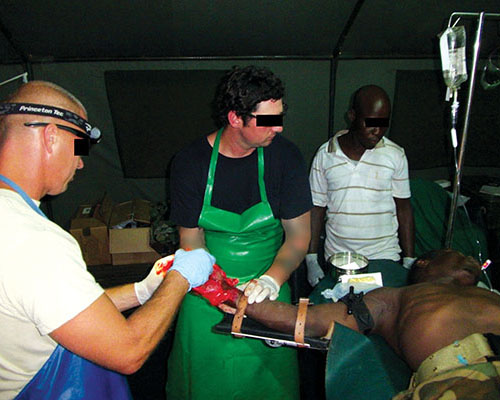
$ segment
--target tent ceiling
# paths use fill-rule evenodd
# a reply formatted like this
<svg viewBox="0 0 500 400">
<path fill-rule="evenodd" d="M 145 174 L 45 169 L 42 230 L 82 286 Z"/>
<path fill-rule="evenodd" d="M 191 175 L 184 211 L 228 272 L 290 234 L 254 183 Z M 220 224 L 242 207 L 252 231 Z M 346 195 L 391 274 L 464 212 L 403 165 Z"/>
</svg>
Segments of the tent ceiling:
<svg viewBox="0 0 500 400">
<path fill-rule="evenodd" d="M 107 0 L 69 1 L 3 0 L 0 4 L 0 59 L 2 63 L 15 63 L 23 59 L 36 62 L 184 57 L 327 57 L 332 55 L 338 43 L 343 43 L 341 57 L 438 57 L 435 35 L 445 28 L 451 12 L 460 11 L 500 13 L 500 0 L 425 0 L 415 1 L 374 0 L 361 2 L 353 0 L 291 0 L 287 1 L 247 0 L 193 0 L 181 1 L 167 0 L 149 1 L 145 0 L 123 1 Z M 482 56 L 500 45 L 500 29 L 498 21 L 488 20 L 484 28 Z M 340 39 L 348 23 L 357 3 L 362 5 L 344 41 Z M 474 37 L 475 25 L 472 20 L 466 20 L 469 38 Z"/>
</svg>

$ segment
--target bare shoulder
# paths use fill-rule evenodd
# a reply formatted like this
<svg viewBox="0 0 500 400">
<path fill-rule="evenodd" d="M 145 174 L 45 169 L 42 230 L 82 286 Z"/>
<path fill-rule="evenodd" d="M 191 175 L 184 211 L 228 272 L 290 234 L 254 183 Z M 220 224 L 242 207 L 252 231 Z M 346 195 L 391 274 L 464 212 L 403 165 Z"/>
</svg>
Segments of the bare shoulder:
<svg viewBox="0 0 500 400">
<path fill-rule="evenodd" d="M 365 295 L 365 303 L 372 316 L 374 323 L 374 327 L 373 332 L 385 336 L 385 332 L 392 331 L 397 317 L 399 313 L 401 298 L 405 292 L 405 288 L 397 288 L 384 287 L 372 291 Z"/>
<path fill-rule="evenodd" d="M 439 283 L 423 283 L 408 287 L 401 299 L 401 306 L 396 329 L 397 337 L 394 345 L 404 357 L 411 367 L 415 369 L 428 356 L 443 347 L 474 333 L 490 333 L 500 334 L 500 320 L 496 317 L 500 312 L 500 296 L 481 288 Z"/>
</svg>

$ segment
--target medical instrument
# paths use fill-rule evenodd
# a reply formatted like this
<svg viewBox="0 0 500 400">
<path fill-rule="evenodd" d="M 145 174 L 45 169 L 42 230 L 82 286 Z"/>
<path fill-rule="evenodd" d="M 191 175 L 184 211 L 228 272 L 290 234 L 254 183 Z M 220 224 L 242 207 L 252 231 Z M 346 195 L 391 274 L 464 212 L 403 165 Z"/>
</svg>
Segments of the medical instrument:
<svg viewBox="0 0 500 400">
<path fill-rule="evenodd" d="M 362 274 L 366 272 L 368 267 L 368 259 L 362 255 L 354 252 L 346 251 L 348 252 L 343 252 L 335 253 L 328 258 L 327 262 L 332 268 L 332 272 L 335 280 L 340 281 L 342 275 L 347 275 Z"/>
<path fill-rule="evenodd" d="M 451 248 L 451 244 L 453 235 L 453 231 L 457 208 L 460 191 L 460 186 L 467 136 L 472 99 L 475 83 L 475 79 L 481 41 L 481 36 L 484 20 L 489 18 L 500 19 L 500 14 L 488 13 L 482 12 L 478 13 L 464 12 L 453 12 L 449 18 L 448 27 L 452 27 L 451 22 L 455 17 L 462 18 L 475 17 L 478 21 L 474 46 L 472 65 L 469 84 L 467 101 L 463 126 L 460 149 L 457 161 L 456 160 L 455 176 L 453 188 L 453 193 L 448 222 L 447 230 L 444 247 Z"/>
<path fill-rule="evenodd" d="M 27 83 L 28 81 L 28 73 L 26 72 L 21 74 L 20 74 L 4 81 L 0 83 L 0 86 L 2 86 L 18 79 L 22 79 L 23 83 Z"/>
<path fill-rule="evenodd" d="M 458 145 L 457 132 L 456 128 L 457 126 L 459 103 L 458 98 L 458 90 L 461 84 L 467 80 L 467 71 L 465 45 L 466 45 L 466 34 L 464 26 L 454 26 L 448 28 L 440 34 L 440 47 L 442 66 L 444 81 L 447 87 L 445 101 L 449 101 L 451 96 L 454 98 L 451 106 L 451 128 L 450 132 L 452 145 L 454 153 L 455 165 L 455 169 L 457 166 L 457 155 L 456 150 Z M 458 18 L 455 25 L 459 20 Z"/>
<path fill-rule="evenodd" d="M 488 285 L 490 291 L 494 291 L 493 286 L 489 277 L 486 270 L 491 265 L 492 261 L 488 259 L 482 264 L 481 269 L 481 270 L 486 278 Z"/>
</svg>

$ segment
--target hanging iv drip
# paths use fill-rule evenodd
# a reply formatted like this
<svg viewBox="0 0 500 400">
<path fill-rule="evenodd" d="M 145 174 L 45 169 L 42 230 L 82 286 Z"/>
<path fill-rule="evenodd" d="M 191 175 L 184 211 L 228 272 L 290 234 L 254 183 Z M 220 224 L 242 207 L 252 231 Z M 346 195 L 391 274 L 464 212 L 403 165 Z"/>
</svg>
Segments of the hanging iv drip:
<svg viewBox="0 0 500 400">
<path fill-rule="evenodd" d="M 439 35 L 440 39 L 440 46 L 442 66 L 444 80 L 447 87 L 446 96 L 446 102 L 453 96 L 453 101 L 451 107 L 451 139 L 453 148 L 455 152 L 455 166 L 457 166 L 456 149 L 458 145 L 457 132 L 458 111 L 459 107 L 458 96 L 458 90 L 461 84 L 467 80 L 467 73 L 465 51 L 465 44 L 466 40 L 465 29 L 463 26 L 455 26 L 458 19 L 453 27 L 449 27 Z"/>
<path fill-rule="evenodd" d="M 459 104 L 458 99 L 458 90 L 454 88 L 453 93 L 453 101 L 451 107 L 451 132 L 450 130 L 452 146 L 454 151 L 455 167 L 456 168 L 458 167 L 456 150 L 458 146 L 457 130 L 456 129 L 457 125 L 458 113 Z"/>
</svg>

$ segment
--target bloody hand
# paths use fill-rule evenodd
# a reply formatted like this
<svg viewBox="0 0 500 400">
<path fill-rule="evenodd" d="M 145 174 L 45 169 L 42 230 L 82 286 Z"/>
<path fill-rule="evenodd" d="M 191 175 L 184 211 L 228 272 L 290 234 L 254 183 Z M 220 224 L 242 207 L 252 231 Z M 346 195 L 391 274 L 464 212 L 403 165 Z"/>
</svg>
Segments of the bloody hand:
<svg viewBox="0 0 500 400">
<path fill-rule="evenodd" d="M 223 270 L 216 264 L 214 264 L 212 273 L 206 283 L 193 289 L 193 291 L 204 297 L 214 306 L 218 306 L 222 303 L 228 300 L 236 301 L 239 293 L 235 287 L 239 280 L 228 278 Z"/>
<path fill-rule="evenodd" d="M 228 301 L 236 302 L 238 295 L 238 291 L 235 287 L 239 280 L 228 278 L 225 272 L 216 264 L 213 265 L 213 271 L 205 284 L 194 288 L 192 290 L 205 298 L 214 306 L 218 306 L 222 303 Z M 159 276 L 161 274 L 165 276 L 167 272 L 172 265 L 174 260 L 174 255 L 164 258 L 165 262 L 157 263 L 156 268 L 156 272 Z"/>
</svg>

